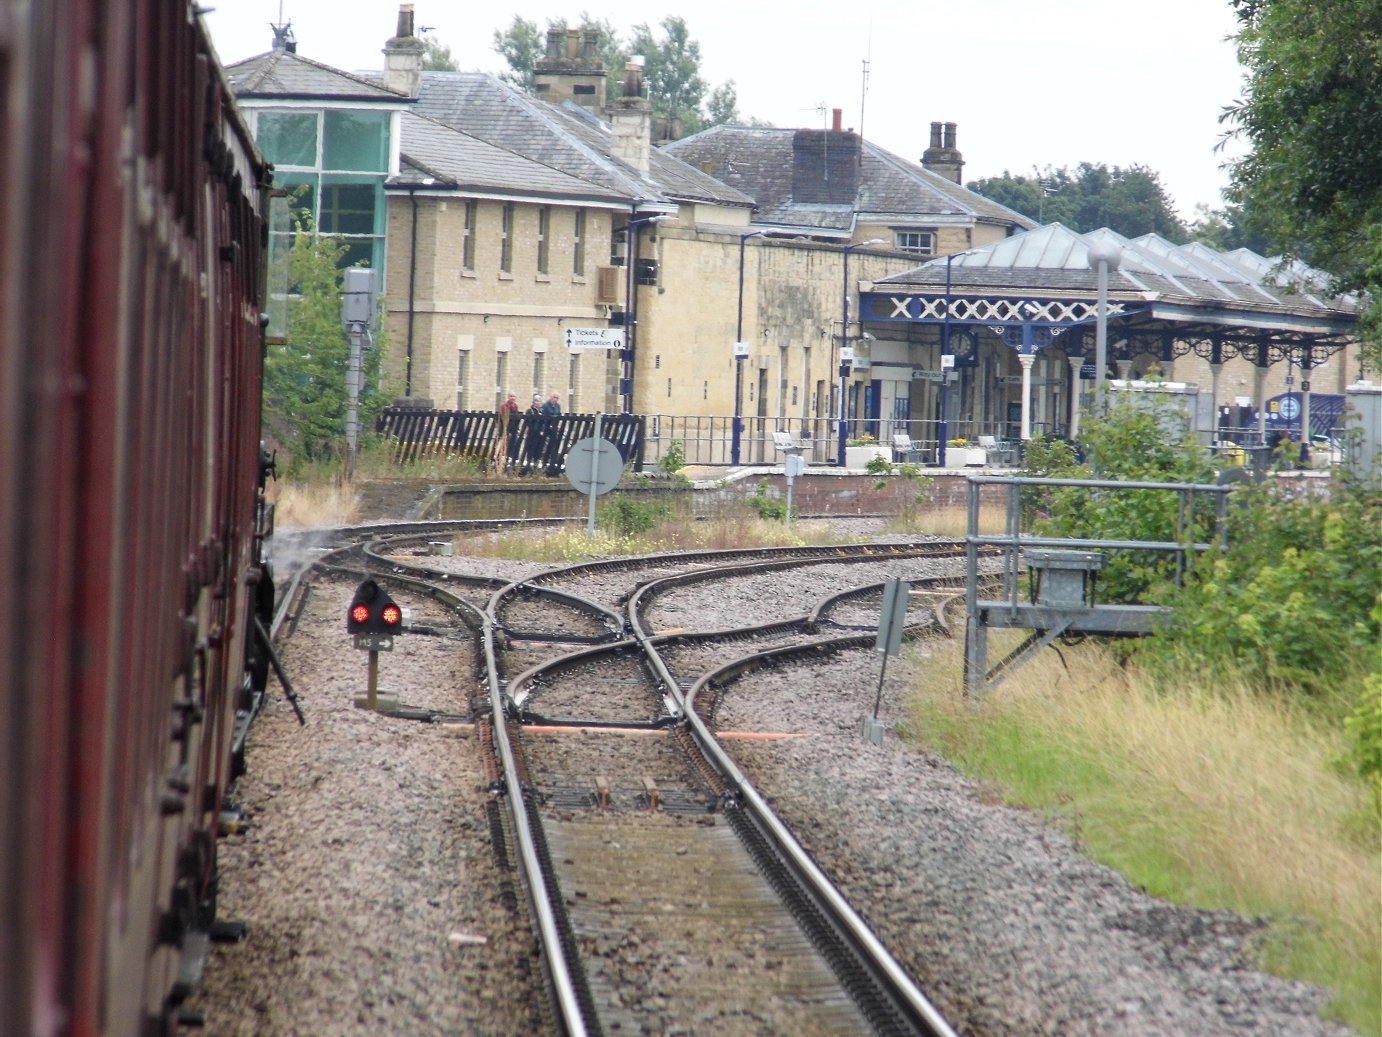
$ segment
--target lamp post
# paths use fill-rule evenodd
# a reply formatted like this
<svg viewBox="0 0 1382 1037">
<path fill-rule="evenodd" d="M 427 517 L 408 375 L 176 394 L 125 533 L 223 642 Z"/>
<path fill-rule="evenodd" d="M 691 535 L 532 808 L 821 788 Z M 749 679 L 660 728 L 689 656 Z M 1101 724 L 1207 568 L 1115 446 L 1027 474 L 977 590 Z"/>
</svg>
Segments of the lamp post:
<svg viewBox="0 0 1382 1037">
<path fill-rule="evenodd" d="M 1109 270 L 1117 270 L 1121 261 L 1121 250 L 1115 243 L 1105 240 L 1092 242 L 1088 247 L 1088 265 L 1097 271 L 1096 337 L 1095 348 L 1095 402 L 1094 413 L 1097 418 L 1103 416 L 1105 405 L 1104 395 L 1105 388 L 1107 330 L 1107 303 Z"/>
<path fill-rule="evenodd" d="M 624 320 L 626 332 L 625 344 L 621 354 L 622 367 L 620 389 L 623 413 L 632 414 L 633 376 L 637 319 L 634 272 L 638 253 L 637 242 L 638 227 L 670 218 L 667 214 L 631 219 L 625 224 L 626 244 L 626 287 Z"/>
<path fill-rule="evenodd" d="M 869 239 L 871 240 L 845 246 L 842 250 L 843 260 L 842 314 L 841 329 L 841 349 L 839 369 L 839 416 L 837 466 L 843 468 L 846 463 L 847 425 L 846 380 L 850 371 L 850 362 L 846 357 L 845 352 L 848 346 L 849 290 L 848 263 L 850 253 L 857 249 L 887 243 L 882 239 Z"/>
<path fill-rule="evenodd" d="M 742 368 L 748 352 L 742 334 L 743 322 L 744 284 L 746 240 L 753 237 L 765 236 L 766 232 L 759 230 L 740 235 L 739 251 L 738 307 L 735 342 L 735 392 L 731 450 L 731 463 L 735 466 L 740 465 L 741 455 L 742 429 L 741 411 L 742 407 Z"/>
</svg>

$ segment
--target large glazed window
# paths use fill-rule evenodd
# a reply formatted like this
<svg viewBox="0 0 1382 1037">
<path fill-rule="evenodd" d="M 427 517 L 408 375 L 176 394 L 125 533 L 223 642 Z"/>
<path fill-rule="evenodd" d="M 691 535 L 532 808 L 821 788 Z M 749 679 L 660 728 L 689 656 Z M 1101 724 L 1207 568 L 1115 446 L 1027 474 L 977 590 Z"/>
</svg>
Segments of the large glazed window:
<svg viewBox="0 0 1382 1037">
<path fill-rule="evenodd" d="M 322 169 L 329 170 L 388 173 L 390 114 L 381 112 L 327 111 L 325 116 Z"/>
<path fill-rule="evenodd" d="M 260 112 L 257 118 L 257 141 L 266 158 L 277 167 L 316 167 L 318 151 L 318 113 Z"/>
</svg>

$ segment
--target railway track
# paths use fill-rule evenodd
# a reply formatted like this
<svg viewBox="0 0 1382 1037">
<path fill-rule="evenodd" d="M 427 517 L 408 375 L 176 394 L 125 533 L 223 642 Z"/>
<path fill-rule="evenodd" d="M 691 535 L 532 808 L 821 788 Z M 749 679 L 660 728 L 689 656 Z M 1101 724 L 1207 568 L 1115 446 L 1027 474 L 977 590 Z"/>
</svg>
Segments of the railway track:
<svg viewBox="0 0 1382 1037">
<path fill-rule="evenodd" d="M 962 545 L 944 543 L 688 553 L 562 566 L 510 583 L 465 573 L 464 558 L 436 548 L 446 531 L 430 524 L 424 528 L 367 530 L 318 547 L 316 572 L 351 580 L 370 571 L 398 598 L 425 598 L 455 615 L 451 639 L 473 639 L 487 687 L 488 715 L 472 700 L 481 738 L 493 745 L 493 787 L 503 789 L 504 816 L 490 823 L 517 868 L 551 997 L 545 1012 L 558 1034 L 709 1032 L 728 1034 L 949 1034 L 953 1031 L 739 770 L 714 725 L 715 706 L 729 683 L 758 666 L 807 666 L 822 653 L 857 650 L 872 643 L 884 578 L 913 577 L 936 588 L 920 594 L 908 615 L 909 633 L 944 630 L 944 601 L 955 596 Z M 732 587 L 752 597 L 764 583 L 781 588 L 788 573 L 828 572 L 832 593 L 781 594 L 749 622 L 722 629 L 691 629 L 683 613 L 710 589 Z M 311 587 L 306 581 L 287 595 L 277 623 L 293 624 Z M 396 716 L 446 722 L 467 719 L 400 706 Z"/>
<path fill-rule="evenodd" d="M 467 581 L 448 565 L 409 566 L 407 542 L 360 548 L 355 557 L 399 586 L 455 600 L 458 615 L 491 590 L 479 628 L 490 699 L 497 781 L 505 787 L 505 835 L 512 840 L 535 930 L 540 934 L 556 1031 L 571 1034 L 676 1032 L 838 1034 L 944 1034 L 953 1032 L 734 764 L 712 724 L 713 705 L 690 706 L 695 688 L 707 704 L 724 685 L 757 665 L 808 665 L 823 652 L 857 650 L 873 641 L 867 618 L 870 597 L 881 597 L 882 578 L 941 563 L 951 572 L 926 578 L 942 587 L 908 616 L 914 632 L 938 629 L 938 602 L 953 596 L 957 546 L 930 544 L 769 552 L 720 552 L 596 563 L 554 570 L 496 589 L 487 581 Z M 725 630 L 665 632 L 665 612 L 690 595 L 743 581 L 781 581 L 784 573 L 828 566 L 837 587 L 847 571 L 861 585 L 810 599 L 799 612 Z"/>
</svg>

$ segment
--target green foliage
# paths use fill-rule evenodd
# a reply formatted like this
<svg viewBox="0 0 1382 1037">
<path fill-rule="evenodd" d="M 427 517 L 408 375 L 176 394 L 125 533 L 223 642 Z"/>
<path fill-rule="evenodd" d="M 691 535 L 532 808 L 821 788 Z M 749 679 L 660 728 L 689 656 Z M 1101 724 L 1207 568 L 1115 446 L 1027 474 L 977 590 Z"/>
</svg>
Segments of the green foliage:
<svg viewBox="0 0 1382 1037">
<path fill-rule="evenodd" d="M 1263 256 L 1271 256 L 1281 251 L 1271 238 L 1268 221 L 1257 215 L 1246 200 L 1238 203 L 1230 202 L 1220 209 L 1213 209 L 1202 203 L 1196 206 L 1196 217 L 1189 229 L 1190 240 L 1201 243 L 1222 253 L 1244 248 Z"/>
<path fill-rule="evenodd" d="M 1024 457 L 1024 474 L 1044 477 L 1149 482 L 1213 483 L 1212 457 L 1185 431 L 1185 419 L 1177 408 L 1150 395 L 1120 394 L 1112 399 L 1108 417 L 1087 419 L 1081 426 L 1082 463 L 1069 443 L 1033 439 Z M 1213 539 L 1214 501 L 1202 494 L 1189 515 L 1180 515 L 1181 495 L 1162 490 L 1094 490 L 1082 487 L 1031 487 L 1023 492 L 1024 524 L 1038 535 L 1087 539 L 1193 542 Z M 1125 551 L 1110 555 L 1099 578 L 1100 600 L 1116 602 L 1146 601 L 1166 594 L 1177 576 L 1177 559 L 1171 552 Z"/>
<path fill-rule="evenodd" d="M 1382 578 L 1382 502 L 1358 487 L 1340 482 L 1326 499 L 1294 496 L 1272 485 L 1236 489 L 1229 518 L 1227 554 L 1205 565 L 1183 589 L 1164 598 L 1174 609 L 1165 637 L 1158 639 L 1151 656 L 1167 667 L 1212 665 L 1221 670 L 1241 673 L 1258 685 L 1295 688 L 1317 696 L 1331 695 L 1355 682 L 1357 674 L 1376 670 L 1381 616 L 1377 608 Z"/>
<path fill-rule="evenodd" d="M 500 74 L 500 78 L 529 93 L 533 92 L 535 63 L 545 54 L 545 33 L 540 31 L 535 23 L 515 14 L 507 30 L 494 30 L 491 47 L 503 58 L 509 67 L 508 71 Z M 557 27 L 558 23 L 549 21 L 549 27 Z"/>
<path fill-rule="evenodd" d="M 1186 241 L 1186 231 L 1155 171 L 1139 164 L 1126 169 L 1082 161 L 1073 173 L 1068 168 L 1035 170 L 1031 177 L 1009 174 L 972 181 L 967 187 L 1043 224 L 1058 222 L 1080 233 L 1108 227 L 1130 238 L 1154 232 L 1176 242 Z"/>
<path fill-rule="evenodd" d="M 424 38 L 423 63 L 423 70 L 428 71 L 460 71 L 459 66 L 449 47 L 432 38 Z"/>
<path fill-rule="evenodd" d="M 611 97 L 617 96 L 625 65 L 632 54 L 644 57 L 644 80 L 653 114 L 666 128 L 669 136 L 690 135 L 708 126 L 739 121 L 736 90 L 732 79 L 708 92 L 708 85 L 700 73 L 702 61 L 699 42 L 691 38 L 685 20 L 672 14 L 662 19 L 656 31 L 645 22 L 634 26 L 628 44 L 621 41 L 611 22 L 582 15 L 579 28 L 600 31 L 600 58 L 609 75 Z M 545 53 L 546 30 L 539 30 L 536 23 L 514 15 L 508 28 L 493 33 L 493 49 L 504 58 L 510 69 L 500 77 L 526 91 L 533 92 L 535 64 Z M 547 28 L 568 28 L 565 19 L 548 19 Z"/>
<path fill-rule="evenodd" d="M 285 475 L 291 476 L 299 465 L 339 459 L 344 456 L 349 344 L 341 322 L 342 276 L 339 264 L 347 248 L 339 239 L 315 235 L 305 213 L 299 215 L 291 248 L 284 255 L 288 275 L 275 281 L 293 286 L 287 307 L 286 341 L 268 346 L 265 362 L 264 412 L 265 438 L 284 452 Z M 358 405 L 362 429 L 371 427 L 383 401 L 378 391 L 369 388 L 377 383 L 381 342 L 376 336 L 373 349 L 365 350 L 362 362 L 365 388 Z"/>
<path fill-rule="evenodd" d="M 660 468 L 669 476 L 674 476 L 686 466 L 686 454 L 682 441 L 673 439 L 664 453 L 659 463 Z"/>
<path fill-rule="evenodd" d="M 769 495 L 769 483 L 764 480 L 759 483 L 753 496 L 746 501 L 760 519 L 772 521 L 785 521 L 787 517 L 787 506 L 784 499 Z"/>
<path fill-rule="evenodd" d="M 1363 692 L 1356 709 L 1345 721 L 1345 729 L 1349 739 L 1349 749 L 1343 761 L 1345 768 L 1361 777 L 1370 786 L 1375 814 L 1382 814 L 1382 673 L 1374 672 L 1365 679 Z"/>
<path fill-rule="evenodd" d="M 1298 258 L 1334 276 L 1334 291 L 1364 291 L 1371 295 L 1364 344 L 1374 365 L 1382 358 L 1382 180 L 1377 173 L 1382 161 L 1382 51 L 1382 6 L 1369 0 L 1234 0 L 1241 26 L 1237 39 L 1240 62 L 1248 72 L 1244 101 L 1225 109 L 1221 120 L 1231 125 L 1227 135 L 1242 134 L 1253 150 L 1234 167 L 1231 196 L 1260 212 L 1288 258 Z"/>
<path fill-rule="evenodd" d="M 643 502 L 617 492 L 613 497 L 597 506 L 597 522 L 602 529 L 619 537 L 637 536 L 648 532 L 661 523 L 670 514 L 666 505 Z"/>
<path fill-rule="evenodd" d="M 894 470 L 894 465 L 889 459 L 881 456 L 875 456 L 866 463 L 865 469 L 868 473 L 877 476 L 892 475 Z"/>
</svg>

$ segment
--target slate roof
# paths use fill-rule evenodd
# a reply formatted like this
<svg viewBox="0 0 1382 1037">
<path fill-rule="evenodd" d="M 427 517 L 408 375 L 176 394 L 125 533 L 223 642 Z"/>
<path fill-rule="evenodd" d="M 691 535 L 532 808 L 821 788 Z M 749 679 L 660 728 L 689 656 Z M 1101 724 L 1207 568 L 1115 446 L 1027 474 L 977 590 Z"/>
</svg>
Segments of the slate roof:
<svg viewBox="0 0 1382 1037">
<path fill-rule="evenodd" d="M 1328 297 L 1323 290 L 1327 276 L 1304 267 L 1283 268 L 1281 262 L 1243 249 L 1223 254 L 1200 244 L 1177 245 L 1153 233 L 1130 240 L 1105 227 L 1082 235 L 1056 222 L 993 244 L 936 260 L 874 282 L 875 291 L 893 286 L 930 290 L 943 289 L 949 276 L 952 294 L 1029 295 L 1071 294 L 1089 297 L 1097 293 L 1097 272 L 1088 266 L 1089 245 L 1102 240 L 1116 244 L 1122 252 L 1118 269 L 1109 271 L 1108 298 L 1142 302 L 1152 317 L 1175 319 L 1189 312 L 1269 315 L 1289 324 L 1292 316 L 1345 328 L 1357 320 L 1358 300 L 1354 296 Z"/>
<path fill-rule="evenodd" d="M 404 112 L 401 118 L 400 174 L 388 180 L 388 187 L 424 186 L 429 178 L 439 186 L 462 190 L 486 191 L 511 195 L 529 195 L 578 201 L 599 201 L 623 204 L 625 196 L 494 145 L 412 112 Z"/>
<path fill-rule="evenodd" d="M 856 218 L 924 224 L 928 216 L 941 216 L 1027 228 L 1034 226 L 1033 221 L 938 174 L 864 140 L 860 142 L 861 153 L 858 186 L 853 201 L 805 202 L 793 196 L 796 129 L 718 126 L 663 146 L 661 150 L 701 169 L 707 163 L 714 177 L 756 199 L 755 222 L 826 231 L 852 232 Z"/>
<path fill-rule="evenodd" d="M 648 175 L 609 155 L 611 136 L 608 126 L 573 105 L 555 106 L 528 95 L 495 76 L 476 72 L 424 72 L 415 110 L 433 120 L 637 202 L 666 203 L 701 201 L 748 208 L 753 200 L 674 157 L 651 150 Z"/>
<path fill-rule="evenodd" d="M 273 50 L 226 67 L 225 72 L 236 99 L 282 99 L 361 102 L 407 102 L 408 98 L 360 75 L 349 73 L 284 50 Z"/>
</svg>

